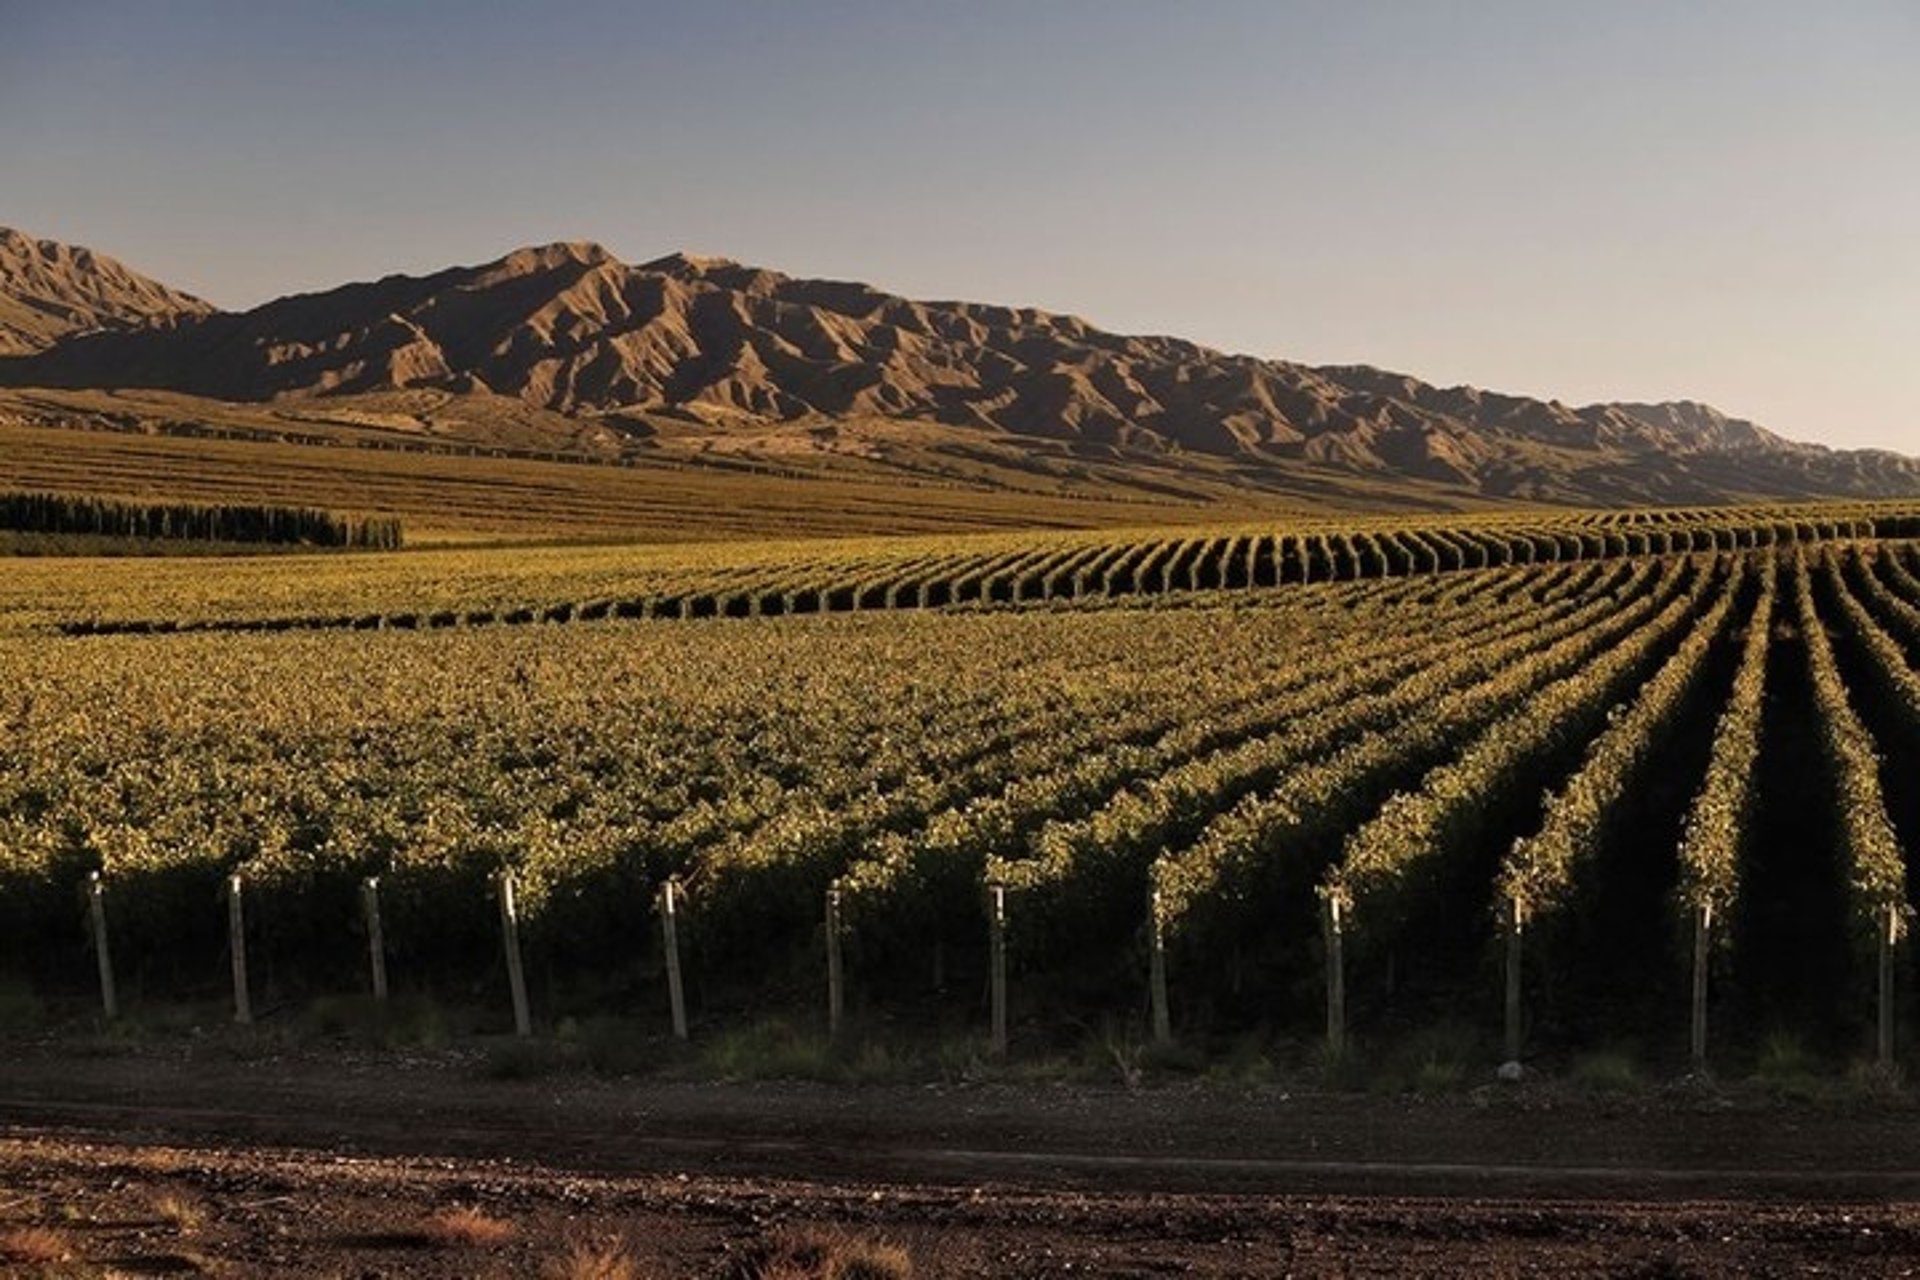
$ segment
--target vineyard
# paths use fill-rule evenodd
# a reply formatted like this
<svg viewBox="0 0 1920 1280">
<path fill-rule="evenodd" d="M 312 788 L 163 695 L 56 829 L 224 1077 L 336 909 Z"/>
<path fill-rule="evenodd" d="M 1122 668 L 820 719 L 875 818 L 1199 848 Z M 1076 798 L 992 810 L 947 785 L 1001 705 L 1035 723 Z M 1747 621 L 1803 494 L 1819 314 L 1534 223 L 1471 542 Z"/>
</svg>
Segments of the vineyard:
<svg viewBox="0 0 1920 1280">
<path fill-rule="evenodd" d="M 119 1004 L 232 998 L 263 1010 L 373 983 L 481 1005 L 532 1026 L 608 1013 L 701 1033 L 759 1014 L 815 1010 L 823 1026 L 903 1020 L 976 1027 L 1012 1053 L 1109 1017 L 1196 1045 L 1250 1033 L 1338 1046 L 1446 1017 L 1481 1026 L 1514 1057 L 1628 1042 L 1669 1063 L 1735 1057 L 1786 1033 L 1833 1060 L 1905 1053 L 1917 1015 L 1904 940 L 1920 806 L 1920 514 L 1895 506 L 1505 517 L 1243 529 L 797 544 L 733 550 L 421 552 L 297 562 L 99 565 L 59 594 L 28 565 L 0 588 L 0 965 L 53 998 L 90 999 L 109 974 Z"/>
<path fill-rule="evenodd" d="M 1362 522 L 1297 519 L 1288 524 L 1166 529 L 641 546 L 430 549 L 398 557 L 323 558 L 163 566 L 92 564 L 82 576 L 59 564 L 13 566 L 0 585 L 0 627 L 54 627 L 72 634 L 321 629 L 410 630 L 604 620 L 738 618 L 1080 601 L 1271 588 L 1498 568 L 1920 536 L 1920 515 L 1904 504 L 1868 503 L 1573 513 L 1543 512 Z"/>
</svg>

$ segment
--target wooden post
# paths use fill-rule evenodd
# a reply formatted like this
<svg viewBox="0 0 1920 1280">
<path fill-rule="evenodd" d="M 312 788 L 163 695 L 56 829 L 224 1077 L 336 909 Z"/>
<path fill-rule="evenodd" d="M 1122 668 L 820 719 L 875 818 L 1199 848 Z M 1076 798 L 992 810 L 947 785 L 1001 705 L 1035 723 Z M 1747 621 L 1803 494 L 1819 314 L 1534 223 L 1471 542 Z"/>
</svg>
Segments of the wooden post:
<svg viewBox="0 0 1920 1280">
<path fill-rule="evenodd" d="M 1518 1062 L 1522 1048 L 1521 995 L 1524 921 L 1524 907 L 1516 894 L 1510 897 L 1505 970 L 1505 1053 L 1507 1062 Z"/>
<path fill-rule="evenodd" d="M 99 872 L 89 874 L 88 890 L 90 923 L 97 964 L 98 977 L 104 1017 L 110 1021 L 117 1018 L 117 997 L 109 945 L 104 903 L 104 886 Z"/>
<path fill-rule="evenodd" d="M 1883 925 L 1879 933 L 1877 1047 L 1879 1065 L 1890 1070 L 1894 1062 L 1894 949 L 1899 937 L 1900 917 L 1897 905 L 1889 903 L 1884 906 Z"/>
<path fill-rule="evenodd" d="M 1164 1046 L 1170 1044 L 1172 1040 L 1164 933 L 1160 891 L 1156 888 L 1149 893 L 1150 994 L 1152 1033 L 1154 1043 Z"/>
<path fill-rule="evenodd" d="M 1330 1055 L 1336 1058 L 1345 1052 L 1346 1007 L 1344 976 L 1344 908 L 1342 896 L 1331 893 L 1323 896 L 1323 920 L 1326 948 L 1326 1029 L 1327 1049 Z"/>
<path fill-rule="evenodd" d="M 1691 1000 L 1691 1023 L 1690 1046 L 1693 1067 L 1698 1072 L 1704 1072 L 1707 1064 L 1708 981 L 1713 911 L 1711 902 L 1702 902 L 1696 907 Z"/>
<path fill-rule="evenodd" d="M 1005 887 L 997 884 L 989 886 L 991 1049 L 994 1058 L 1004 1058 L 1008 1050 L 1006 952 L 1005 941 Z"/>
<path fill-rule="evenodd" d="M 235 1007 L 235 1022 L 241 1025 L 249 1025 L 253 1021 L 249 990 L 243 900 L 243 878 L 237 871 L 230 875 L 227 883 L 231 965 Z"/>
<path fill-rule="evenodd" d="M 844 1017 L 844 983 L 840 928 L 840 892 L 837 886 L 827 889 L 825 901 L 825 918 L 828 997 L 829 1036 L 837 1039 L 842 1029 Z"/>
<path fill-rule="evenodd" d="M 673 1036 L 682 1041 L 688 1040 L 688 1028 L 677 934 L 677 906 L 678 892 L 677 881 L 669 878 L 661 888 L 661 919 Z"/>
<path fill-rule="evenodd" d="M 524 1039 L 532 1034 L 520 944 L 514 879 L 511 872 L 503 871 L 498 874 L 498 896 L 505 954 L 514 1013 L 516 1035 Z"/>
<path fill-rule="evenodd" d="M 370 876 L 364 879 L 361 885 L 363 914 L 367 932 L 372 990 L 376 1001 L 384 1003 L 388 998 L 387 970 L 378 889 L 378 878 Z"/>
</svg>

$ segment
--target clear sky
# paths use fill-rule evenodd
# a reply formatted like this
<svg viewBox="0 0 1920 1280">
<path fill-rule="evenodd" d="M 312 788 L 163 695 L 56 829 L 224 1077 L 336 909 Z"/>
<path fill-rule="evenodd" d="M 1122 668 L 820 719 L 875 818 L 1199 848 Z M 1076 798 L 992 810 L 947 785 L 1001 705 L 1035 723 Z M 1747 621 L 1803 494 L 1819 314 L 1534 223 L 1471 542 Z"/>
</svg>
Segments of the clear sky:
<svg viewBox="0 0 1920 1280">
<path fill-rule="evenodd" d="M 483 261 L 524 243 L 594 238 L 631 262 L 686 248 L 803 274 L 862 279 L 903 294 L 1047 306 L 1123 332 L 1170 332 L 1231 350 L 1319 363 L 1351 362 L 1564 400 L 1700 398 L 1799 438 L 1920 451 L 1920 3 L 1915 0 L 1215 0 L 741 0 L 668 4 L 140 3 L 0 0 L 0 224 L 94 247 L 227 307 L 388 273 Z"/>
</svg>

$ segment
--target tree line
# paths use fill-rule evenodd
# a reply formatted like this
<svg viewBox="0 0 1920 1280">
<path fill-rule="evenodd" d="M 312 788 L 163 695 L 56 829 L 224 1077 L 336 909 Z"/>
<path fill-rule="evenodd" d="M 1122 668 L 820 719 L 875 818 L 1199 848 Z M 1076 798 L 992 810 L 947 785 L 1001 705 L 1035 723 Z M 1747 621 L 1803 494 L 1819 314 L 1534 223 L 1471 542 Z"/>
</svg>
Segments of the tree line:
<svg viewBox="0 0 1920 1280">
<path fill-rule="evenodd" d="M 392 517 L 352 517 L 320 509 L 250 504 L 211 505 L 174 502 L 143 503 L 94 497 L 37 492 L 0 492 L 0 529 L 29 533 L 99 535 L 116 537 L 250 543 L 292 544 L 391 550 L 402 545 L 401 521 Z"/>
</svg>

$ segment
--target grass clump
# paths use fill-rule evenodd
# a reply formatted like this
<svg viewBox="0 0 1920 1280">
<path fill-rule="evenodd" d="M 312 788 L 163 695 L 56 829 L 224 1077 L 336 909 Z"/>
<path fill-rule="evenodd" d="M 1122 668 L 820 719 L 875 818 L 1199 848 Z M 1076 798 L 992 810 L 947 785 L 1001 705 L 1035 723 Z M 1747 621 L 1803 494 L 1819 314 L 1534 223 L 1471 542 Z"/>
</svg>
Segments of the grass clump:
<svg viewBox="0 0 1920 1280">
<path fill-rule="evenodd" d="M 1208 1072 L 1211 1065 L 1205 1052 L 1200 1046 L 1176 1040 L 1165 1044 L 1150 1043 L 1142 1048 L 1137 1058 L 1138 1067 L 1148 1076 L 1198 1076 Z"/>
<path fill-rule="evenodd" d="M 475 1208 L 458 1206 L 434 1213 L 422 1222 L 417 1233 L 421 1240 L 432 1247 L 448 1250 L 500 1247 L 515 1236 L 515 1228 L 511 1223 L 490 1216 Z"/>
<path fill-rule="evenodd" d="M 1248 1087 L 1271 1083 L 1277 1077 L 1283 1046 L 1270 1046 L 1257 1036 L 1244 1035 L 1235 1038 L 1214 1055 L 1203 1059 L 1202 1066 L 1205 1079 L 1216 1085 L 1232 1087 Z"/>
<path fill-rule="evenodd" d="M 600 1245 L 578 1242 L 565 1252 L 550 1259 L 543 1265 L 540 1274 L 543 1280 L 641 1280 L 643 1272 L 622 1245 L 615 1243 Z"/>
<path fill-rule="evenodd" d="M 1401 1041 L 1389 1044 L 1371 1067 L 1356 1067 L 1365 1073 L 1365 1086 L 1371 1093 L 1432 1095 L 1458 1092 L 1467 1084 L 1473 1065 L 1486 1057 L 1480 1036 L 1471 1026 L 1455 1022 L 1441 1022 L 1412 1031 Z"/>
<path fill-rule="evenodd" d="M 64 1236 L 52 1229 L 41 1227 L 25 1227 L 0 1231 L 0 1263 L 28 1266 L 47 1266 L 69 1261 L 75 1256 L 74 1251 Z"/>
<path fill-rule="evenodd" d="M 1857 1060 L 1850 1065 L 1845 1082 L 1849 1093 L 1857 1099 L 1880 1103 L 1893 1103 L 1903 1101 L 1906 1096 L 1906 1081 L 1903 1073 L 1897 1065 L 1884 1065 L 1876 1060 Z"/>
<path fill-rule="evenodd" d="M 1634 1091 L 1642 1082 L 1639 1069 L 1632 1055 L 1620 1050 L 1600 1050 L 1575 1056 L 1569 1067 L 1568 1077 L 1574 1083 L 1594 1092 L 1605 1093 L 1621 1093 Z"/>
<path fill-rule="evenodd" d="M 1325 1088 L 1340 1092 L 1363 1092 L 1370 1088 L 1369 1059 L 1361 1049 L 1350 1040 L 1337 1050 L 1323 1041 L 1316 1045 L 1308 1056 L 1311 1072 Z"/>
<path fill-rule="evenodd" d="M 675 1052 L 674 1042 L 665 1042 L 644 1023 L 613 1017 L 597 1017 L 578 1022 L 569 1021 L 561 1026 L 561 1034 L 576 1046 L 587 1068 L 601 1076 L 627 1076 L 651 1073 L 671 1061 Z"/>
<path fill-rule="evenodd" d="M 735 1280 L 911 1280 L 913 1273 L 912 1261 L 905 1248 L 889 1243 L 861 1239 L 836 1229 L 813 1228 L 783 1232 L 753 1249 L 734 1273 Z"/>
<path fill-rule="evenodd" d="M 743 1081 L 781 1079 L 829 1080 L 841 1077 L 840 1064 L 829 1039 L 821 1034 L 801 1031 L 784 1020 L 773 1019 L 726 1032 L 714 1040 L 702 1054 L 702 1065 L 708 1073 L 730 1080 Z"/>
<path fill-rule="evenodd" d="M 204 1224 L 205 1214 L 199 1204 L 181 1193 L 168 1191 L 155 1196 L 150 1205 L 156 1219 L 183 1235 L 197 1230 Z"/>
<path fill-rule="evenodd" d="M 1822 1091 L 1818 1061 L 1799 1036 L 1790 1031 L 1777 1029 L 1768 1034 L 1761 1047 L 1754 1071 L 1755 1080 L 1782 1098 L 1800 1101 L 1815 1100 Z"/>
<path fill-rule="evenodd" d="M 324 1037 L 386 1049 L 439 1047 L 446 1043 L 450 1035 L 441 1011 L 430 1001 L 416 995 L 398 995 L 381 1002 L 370 995 L 326 996 L 314 1001 L 309 1014 L 314 1029 Z"/>
<path fill-rule="evenodd" d="M 948 1076 L 948 1057 L 966 1053 L 966 1045 L 938 1045 L 924 1053 L 911 1044 L 904 1048 L 852 1031 L 836 1040 L 819 1031 L 801 1028 L 783 1019 L 769 1019 L 725 1032 L 701 1048 L 691 1065 L 694 1075 L 731 1081 L 798 1080 L 851 1084 L 875 1084 L 917 1080 L 931 1073 Z"/>
</svg>

